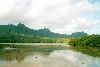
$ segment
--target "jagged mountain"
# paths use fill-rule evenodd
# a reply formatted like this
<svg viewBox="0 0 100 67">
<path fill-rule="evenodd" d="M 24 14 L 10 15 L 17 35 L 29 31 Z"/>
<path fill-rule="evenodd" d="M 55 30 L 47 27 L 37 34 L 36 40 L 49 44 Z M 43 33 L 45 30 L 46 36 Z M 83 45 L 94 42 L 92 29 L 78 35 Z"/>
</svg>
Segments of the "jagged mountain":
<svg viewBox="0 0 100 67">
<path fill-rule="evenodd" d="M 72 35 L 62 34 L 52 32 L 47 28 L 37 30 L 33 29 L 31 29 L 27 27 L 23 24 L 20 23 L 17 25 L 10 24 L 6 25 L 0 25 L 0 43 L 39 43 L 44 42 L 42 43 L 46 42 L 47 44 L 47 42 L 51 43 L 52 42 L 56 42 L 58 38 L 59 39 L 60 37 L 62 43 L 62 38 L 66 38 L 71 37 L 77 38 L 83 36 L 83 35 L 87 35 L 87 34 L 83 32 L 78 32 L 70 34 Z"/>
<path fill-rule="evenodd" d="M 31 35 L 45 37 L 60 37 L 64 38 L 69 37 L 75 37 L 75 38 L 86 35 L 88 34 L 83 32 L 84 31 L 80 32 L 76 32 L 71 34 L 72 35 L 62 34 L 52 32 L 47 28 L 37 30 L 31 29 L 25 26 L 24 24 L 20 23 L 17 25 L 10 24 L 6 25 L 0 25 L 0 35 L 4 35 L 5 34 L 9 35 L 14 34 L 21 34 L 25 35 L 23 34 L 27 35 Z"/>
<path fill-rule="evenodd" d="M 9 34 L 7 35 L 14 34 L 19 34 L 20 33 L 21 34 L 32 35 L 44 37 L 66 37 L 67 34 L 61 34 L 52 32 L 47 28 L 37 30 L 31 29 L 27 27 L 23 24 L 20 23 L 17 25 L 10 24 L 6 25 L 0 25 L 0 32 L 3 34 Z"/>
</svg>

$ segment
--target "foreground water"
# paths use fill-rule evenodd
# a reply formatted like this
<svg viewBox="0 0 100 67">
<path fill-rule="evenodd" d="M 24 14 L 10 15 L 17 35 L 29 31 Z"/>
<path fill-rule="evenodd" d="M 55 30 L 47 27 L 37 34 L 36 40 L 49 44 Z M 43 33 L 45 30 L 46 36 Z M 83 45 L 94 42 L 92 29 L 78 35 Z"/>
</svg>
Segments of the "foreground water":
<svg viewBox="0 0 100 67">
<path fill-rule="evenodd" d="M 19 47 L 19 48 L 8 50 L 4 50 L 0 51 L 0 67 L 100 67 L 100 57 L 96 57 L 90 56 L 86 54 L 84 54 L 80 52 L 78 52 L 74 50 L 61 45 L 62 46 L 56 45 L 58 46 L 52 45 L 53 46 L 48 45 L 47 47 L 46 45 L 42 46 L 44 45 L 40 46 L 39 45 L 37 46 Z"/>
</svg>

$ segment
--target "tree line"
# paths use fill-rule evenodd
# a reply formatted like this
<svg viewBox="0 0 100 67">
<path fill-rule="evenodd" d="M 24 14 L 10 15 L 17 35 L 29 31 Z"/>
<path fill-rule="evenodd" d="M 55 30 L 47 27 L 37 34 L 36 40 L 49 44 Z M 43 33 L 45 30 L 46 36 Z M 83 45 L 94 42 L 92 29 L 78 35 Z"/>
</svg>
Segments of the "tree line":
<svg viewBox="0 0 100 67">
<path fill-rule="evenodd" d="M 0 25 L 0 43 L 57 43 L 55 42 L 61 43 L 65 42 L 67 38 L 72 37 L 77 38 L 81 36 L 87 35 L 87 33 L 81 32 L 77 32 L 70 34 L 72 35 L 62 34 L 52 32 L 47 28 L 35 30 L 33 29 L 31 29 L 25 26 L 24 24 L 20 23 L 17 25 L 10 24 L 6 25 Z"/>
<path fill-rule="evenodd" d="M 100 34 L 93 34 L 91 35 L 83 36 L 79 38 L 70 38 L 68 42 L 69 44 L 73 46 L 77 46 L 90 47 L 100 47 Z"/>
</svg>

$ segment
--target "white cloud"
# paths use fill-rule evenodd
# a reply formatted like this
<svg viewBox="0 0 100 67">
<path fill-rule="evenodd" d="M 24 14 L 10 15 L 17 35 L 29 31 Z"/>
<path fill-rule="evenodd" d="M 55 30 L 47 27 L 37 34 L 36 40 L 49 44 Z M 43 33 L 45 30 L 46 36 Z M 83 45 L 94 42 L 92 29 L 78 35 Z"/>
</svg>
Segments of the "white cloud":
<svg viewBox="0 0 100 67">
<path fill-rule="evenodd" d="M 6 0 L 0 0 L 0 16 L 4 16 L 5 15 L 9 12 L 11 11 L 9 10 L 11 10 L 13 6 L 12 6 L 15 0 L 8 0 L 10 1 Z M 9 4 L 9 2 L 10 2 L 10 3 Z"/>
<path fill-rule="evenodd" d="M 82 15 L 85 14 L 87 12 L 93 12 L 98 11 L 100 10 L 100 6 L 99 3 L 93 4 L 92 4 L 87 0 L 3 0 L 5 1 L 0 0 L 0 20 L 3 21 L 21 21 L 27 25 L 28 26 L 32 28 L 38 28 L 49 27 L 52 31 L 62 33 L 70 33 L 83 30 L 86 31 L 87 29 L 89 32 L 89 33 L 92 31 L 89 31 L 90 29 L 92 30 L 94 28 L 98 27 L 99 22 L 96 21 L 98 20 L 95 20 L 88 18 Z M 99 18 L 98 21 L 100 21 Z M 6 7 L 5 5 L 6 3 Z"/>
</svg>

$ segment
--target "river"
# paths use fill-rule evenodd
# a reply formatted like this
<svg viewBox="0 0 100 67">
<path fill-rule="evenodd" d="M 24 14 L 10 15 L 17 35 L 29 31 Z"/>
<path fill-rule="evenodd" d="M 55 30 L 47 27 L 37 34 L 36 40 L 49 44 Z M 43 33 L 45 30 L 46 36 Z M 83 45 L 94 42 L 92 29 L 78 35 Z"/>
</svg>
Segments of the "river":
<svg viewBox="0 0 100 67">
<path fill-rule="evenodd" d="M 72 49 L 69 48 L 69 46 L 60 45 L 56 45 L 56 44 L 54 45 L 40 45 L 42 46 L 36 45 L 29 45 L 25 47 L 23 47 L 24 45 L 20 47 L 14 48 L 16 49 L 4 50 L 4 49 L 0 51 L 0 67 L 100 67 L 100 57 L 96 57 L 95 55 L 95 57 L 87 54 L 83 54 L 82 52 L 76 51 Z"/>
</svg>

